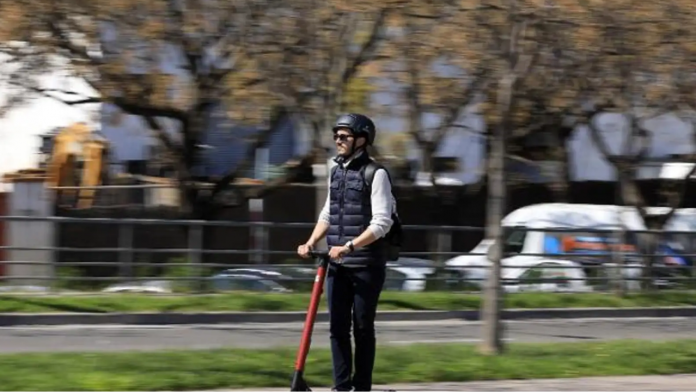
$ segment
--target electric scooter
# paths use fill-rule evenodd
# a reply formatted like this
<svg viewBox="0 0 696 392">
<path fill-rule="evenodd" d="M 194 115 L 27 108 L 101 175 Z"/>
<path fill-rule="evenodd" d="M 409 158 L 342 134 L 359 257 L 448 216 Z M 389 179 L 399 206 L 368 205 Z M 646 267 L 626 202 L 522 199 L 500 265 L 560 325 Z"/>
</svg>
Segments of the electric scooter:
<svg viewBox="0 0 696 392">
<path fill-rule="evenodd" d="M 329 258 L 328 251 L 311 251 L 310 256 L 320 259 L 315 278 L 309 306 L 302 336 L 295 364 L 295 368 L 291 385 L 291 391 L 311 391 L 304 378 L 303 374 L 306 360 L 311 344 L 311 339 L 319 304 L 323 290 L 324 283 L 329 263 Z"/>
<path fill-rule="evenodd" d="M 319 303 L 323 292 L 323 288 L 330 260 L 328 251 L 311 251 L 310 256 L 320 259 L 316 274 L 302 336 L 296 359 L 294 371 L 290 391 L 312 391 L 304 378 L 304 369 L 311 342 L 312 335 Z M 397 392 L 389 389 L 383 392 Z"/>
</svg>

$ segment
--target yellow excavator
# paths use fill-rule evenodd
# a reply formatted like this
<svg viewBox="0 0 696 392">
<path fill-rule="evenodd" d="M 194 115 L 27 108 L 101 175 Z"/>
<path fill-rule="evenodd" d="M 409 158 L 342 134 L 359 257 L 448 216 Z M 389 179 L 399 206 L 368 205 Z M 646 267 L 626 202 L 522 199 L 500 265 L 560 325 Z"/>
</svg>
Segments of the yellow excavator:
<svg viewBox="0 0 696 392">
<path fill-rule="evenodd" d="M 109 145 L 108 141 L 90 128 L 86 123 L 78 122 L 57 130 L 52 136 L 51 146 L 45 150 L 46 156 L 40 168 L 21 170 L 4 176 L 4 180 L 8 182 L 44 179 L 45 186 L 55 190 L 56 204 L 61 205 L 69 204 L 73 207 L 82 208 L 89 208 L 93 205 L 97 186 L 106 184 L 108 179 L 108 165 Z"/>
<path fill-rule="evenodd" d="M 109 145 L 107 139 L 94 132 L 86 123 L 76 123 L 61 130 L 54 136 L 52 152 L 46 166 L 47 174 L 46 186 L 51 188 L 58 187 L 85 187 L 85 189 L 56 189 L 56 201 L 66 200 L 60 196 L 67 196 L 67 200 L 75 200 L 77 208 L 90 208 L 93 204 L 96 192 L 96 186 L 105 185 L 108 179 L 108 159 Z"/>
</svg>

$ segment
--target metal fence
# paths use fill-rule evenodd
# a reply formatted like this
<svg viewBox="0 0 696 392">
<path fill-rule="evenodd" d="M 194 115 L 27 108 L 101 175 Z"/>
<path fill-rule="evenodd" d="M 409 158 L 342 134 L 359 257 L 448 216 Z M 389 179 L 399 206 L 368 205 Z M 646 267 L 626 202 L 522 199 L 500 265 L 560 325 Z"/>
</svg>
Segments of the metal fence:
<svg viewBox="0 0 696 392">
<path fill-rule="evenodd" d="M 1 287 L 6 291 L 18 290 L 18 286 L 32 286 L 39 291 L 69 293 L 108 293 L 134 291 L 174 294 L 186 294 L 240 290 L 285 292 L 310 290 L 314 276 L 314 261 L 300 260 L 294 249 L 276 250 L 264 249 L 263 237 L 272 229 L 301 229 L 308 236 L 315 223 L 242 222 L 186 220 L 0 216 L 0 220 L 8 223 L 7 231 L 12 231 L 10 223 L 25 224 L 23 244 L 4 245 L 0 247 L 6 255 Z M 647 286 L 665 289 L 689 289 L 696 286 L 696 249 L 693 231 L 625 231 L 590 229 L 536 229 L 515 227 L 506 229 L 502 281 L 503 289 L 508 292 L 535 291 L 558 292 L 597 292 L 619 290 L 639 290 Z M 488 274 L 487 249 L 484 242 L 468 253 L 450 251 L 454 232 L 467 232 L 481 236 L 483 229 L 478 227 L 406 225 L 407 238 L 423 231 L 432 239 L 429 249 L 402 252 L 402 259 L 388 265 L 386 290 L 419 291 L 479 291 Z M 117 226 L 116 247 L 66 247 L 55 244 L 60 224 L 91 224 Z M 187 243 L 159 249 L 134 246 L 135 227 L 178 226 L 186 227 Z M 209 249 L 205 247 L 205 227 L 249 227 L 256 241 L 251 249 Z M 205 257 L 216 254 L 232 257 L 277 254 L 294 257 L 295 263 L 209 262 Z M 95 256 L 79 257 L 80 261 L 60 261 L 59 254 L 84 255 L 118 254 L 114 261 L 91 260 Z M 140 255 L 165 255 L 165 262 L 142 261 Z M 41 224 L 54 230 L 43 232 L 31 224 Z"/>
</svg>

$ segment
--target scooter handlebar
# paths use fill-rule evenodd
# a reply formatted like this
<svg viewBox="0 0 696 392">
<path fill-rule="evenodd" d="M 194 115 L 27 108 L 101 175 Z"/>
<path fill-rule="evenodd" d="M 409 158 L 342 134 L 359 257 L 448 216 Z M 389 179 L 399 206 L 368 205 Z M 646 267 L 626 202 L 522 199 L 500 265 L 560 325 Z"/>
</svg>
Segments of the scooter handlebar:
<svg viewBox="0 0 696 392">
<path fill-rule="evenodd" d="M 309 253 L 311 257 L 324 259 L 328 259 L 329 257 L 329 252 L 327 251 L 323 251 L 311 250 Z"/>
</svg>

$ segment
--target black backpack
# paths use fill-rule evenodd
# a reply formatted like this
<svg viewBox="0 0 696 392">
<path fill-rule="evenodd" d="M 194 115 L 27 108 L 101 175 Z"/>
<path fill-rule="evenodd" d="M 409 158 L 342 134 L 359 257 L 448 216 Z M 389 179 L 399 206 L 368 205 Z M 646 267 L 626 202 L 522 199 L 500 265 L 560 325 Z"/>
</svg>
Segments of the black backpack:
<svg viewBox="0 0 696 392">
<path fill-rule="evenodd" d="M 396 261 L 399 257 L 399 256 L 403 241 L 403 236 L 402 225 L 398 213 L 392 212 L 392 217 L 393 223 L 389 231 L 384 238 L 386 243 L 387 255 L 387 261 Z M 362 172 L 363 178 L 367 186 L 371 191 L 371 186 L 374 179 L 375 172 L 380 168 L 385 170 L 389 179 L 390 183 L 393 183 L 387 169 L 383 166 L 376 162 L 371 160 L 368 164 L 363 167 Z"/>
</svg>

